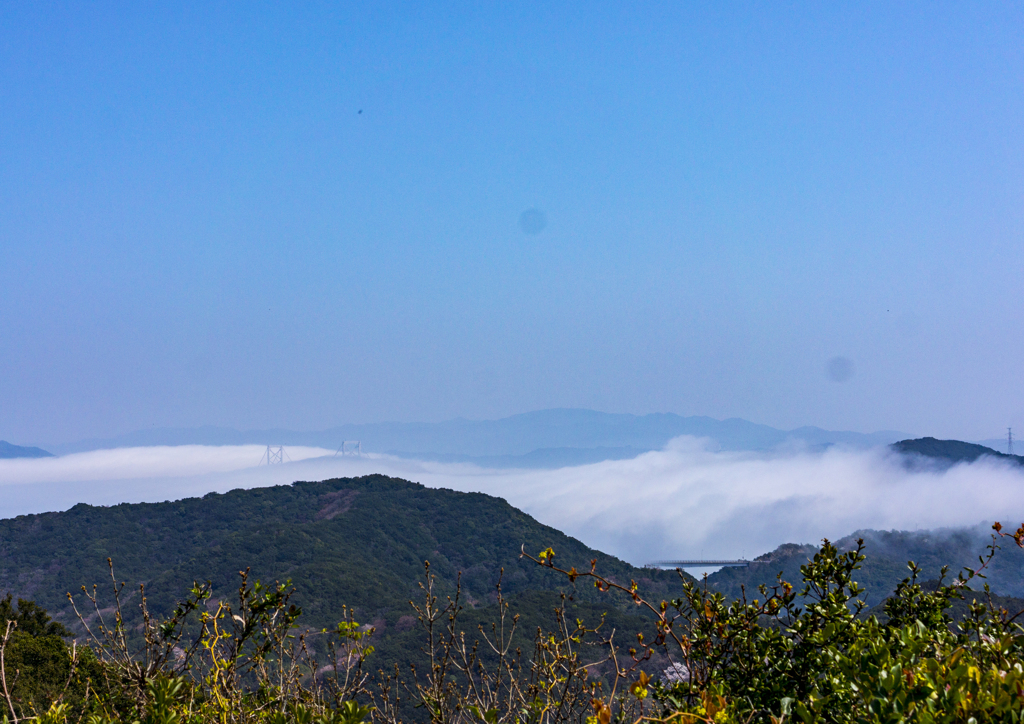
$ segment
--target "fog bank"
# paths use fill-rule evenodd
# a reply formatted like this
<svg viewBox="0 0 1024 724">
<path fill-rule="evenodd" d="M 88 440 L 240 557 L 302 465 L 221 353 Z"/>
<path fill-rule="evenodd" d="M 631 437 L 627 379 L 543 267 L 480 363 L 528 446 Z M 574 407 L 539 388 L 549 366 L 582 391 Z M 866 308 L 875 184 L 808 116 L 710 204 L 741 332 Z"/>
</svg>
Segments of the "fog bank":
<svg viewBox="0 0 1024 724">
<path fill-rule="evenodd" d="M 792 451 L 772 454 L 711 452 L 702 440 L 681 436 L 663 449 L 633 458 L 551 470 L 492 470 L 469 464 L 438 463 L 372 455 L 339 457 L 319 448 L 285 448 L 292 462 L 273 466 L 256 466 L 264 449 L 254 446 L 193 446 L 107 450 L 48 459 L 0 461 L 0 513 L 2 517 L 67 508 L 79 502 L 108 505 L 120 502 L 158 501 L 303 480 L 382 473 L 438 487 L 497 495 L 542 521 L 594 547 L 639 564 L 670 557 L 754 557 L 785 542 L 815 542 L 824 537 L 838 538 L 859 528 L 914 529 L 964 525 L 998 519 L 1017 525 L 1024 516 L 1024 472 L 988 459 L 942 471 L 906 470 L 900 458 L 884 449 L 856 451 L 833 448 L 823 452 Z"/>
</svg>

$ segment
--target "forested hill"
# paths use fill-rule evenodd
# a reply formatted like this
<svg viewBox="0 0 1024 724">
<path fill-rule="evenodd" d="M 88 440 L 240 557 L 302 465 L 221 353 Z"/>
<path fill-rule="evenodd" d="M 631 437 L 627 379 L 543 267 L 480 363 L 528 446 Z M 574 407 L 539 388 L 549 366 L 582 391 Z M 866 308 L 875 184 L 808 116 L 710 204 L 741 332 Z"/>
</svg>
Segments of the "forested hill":
<svg viewBox="0 0 1024 724">
<path fill-rule="evenodd" d="M 492 602 L 499 573 L 504 568 L 503 590 L 511 594 L 558 589 L 566 584 L 558 575 L 518 558 L 522 544 L 533 554 L 552 546 L 561 564 L 587 568 L 597 558 L 599 569 L 625 582 L 635 578 L 651 591 L 667 590 L 676 573 L 637 568 L 591 549 L 492 496 L 427 488 L 411 482 L 377 475 L 229 492 L 172 502 L 96 507 L 80 504 L 65 512 L 24 516 L 0 521 L 0 591 L 35 600 L 67 624 L 73 624 L 65 594 L 98 584 L 109 589 L 108 557 L 113 558 L 117 579 L 127 582 L 126 594 L 144 582 L 151 607 L 166 613 L 195 581 L 212 580 L 215 596 L 228 596 L 238 583 L 238 571 L 251 567 L 251 576 L 265 582 L 292 579 L 308 625 L 329 625 L 340 619 L 343 606 L 354 607 L 359 618 L 387 626 L 410 613 L 408 601 L 417 596 L 425 559 L 440 580 L 442 593 L 451 590 L 460 571 L 465 599 L 471 607 Z M 582 600 L 596 598 L 592 585 L 580 587 Z"/>
<path fill-rule="evenodd" d="M 905 455 L 930 459 L 942 465 L 951 465 L 963 462 L 973 462 L 984 456 L 1002 460 L 1024 466 L 1024 456 L 1005 454 L 985 446 L 956 440 L 941 440 L 931 437 L 903 440 L 890 445 L 892 449 Z"/>
<path fill-rule="evenodd" d="M 898 583 L 909 575 L 908 562 L 913 560 L 922 570 L 921 580 L 938 579 L 943 566 L 949 566 L 948 578 L 954 577 L 965 567 L 978 568 L 980 556 L 985 555 L 992 542 L 990 522 L 971 528 L 912 531 L 889 531 L 861 530 L 835 541 L 838 548 L 843 551 L 854 550 L 858 539 L 864 540 L 866 559 L 853 577 L 866 590 L 865 599 L 870 605 L 878 604 L 891 594 Z M 780 573 L 785 581 L 795 583 L 801 580 L 800 567 L 808 562 L 818 550 L 818 545 L 787 544 L 757 558 L 747 568 L 725 568 L 709 576 L 709 585 L 729 597 L 740 597 L 745 589 L 750 593 L 761 584 L 772 585 Z M 1024 598 L 1024 552 L 1010 540 L 1004 539 L 985 573 L 985 580 L 976 579 L 970 584 L 979 589 L 987 582 L 996 594 Z M 1006 518 L 1007 528 L 1015 529 L 1021 521 Z"/>
</svg>

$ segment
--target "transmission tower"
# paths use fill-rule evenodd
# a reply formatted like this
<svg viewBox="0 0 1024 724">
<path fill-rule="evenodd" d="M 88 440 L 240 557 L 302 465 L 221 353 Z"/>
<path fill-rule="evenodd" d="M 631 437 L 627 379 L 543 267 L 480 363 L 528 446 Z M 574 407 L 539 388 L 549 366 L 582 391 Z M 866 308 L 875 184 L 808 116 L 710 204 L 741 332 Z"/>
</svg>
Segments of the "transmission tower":
<svg viewBox="0 0 1024 724">
<path fill-rule="evenodd" d="M 1013 455 L 1013 445 L 1012 428 L 1008 426 L 1007 443 L 1007 455 Z"/>
<path fill-rule="evenodd" d="M 284 450 L 283 446 L 277 446 L 267 445 L 266 449 L 260 461 L 259 465 L 270 465 L 283 464 L 288 458 Z"/>
<path fill-rule="evenodd" d="M 343 441 L 335 454 L 335 456 L 355 455 L 360 456 L 362 455 L 361 445 L 361 441 Z"/>
</svg>

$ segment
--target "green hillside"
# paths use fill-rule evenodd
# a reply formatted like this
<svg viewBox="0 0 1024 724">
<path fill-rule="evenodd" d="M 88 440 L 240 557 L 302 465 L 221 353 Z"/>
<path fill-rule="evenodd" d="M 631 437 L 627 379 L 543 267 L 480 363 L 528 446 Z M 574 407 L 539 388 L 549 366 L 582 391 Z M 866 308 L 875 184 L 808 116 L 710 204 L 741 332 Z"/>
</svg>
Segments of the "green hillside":
<svg viewBox="0 0 1024 724">
<path fill-rule="evenodd" d="M 675 573 L 633 567 L 546 526 L 494 496 L 428 488 L 407 481 L 376 475 L 213 494 L 172 502 L 96 507 L 80 504 L 65 512 L 23 516 L 0 521 L 0 591 L 36 601 L 73 630 L 78 626 L 64 594 L 97 584 L 109 591 L 108 557 L 113 559 L 117 577 L 134 597 L 127 608 L 129 615 L 137 615 L 137 585 L 145 583 L 150 608 L 160 615 L 169 611 L 195 580 L 212 582 L 215 597 L 229 596 L 238 584 L 240 570 L 251 568 L 251 578 L 269 582 L 292 579 L 305 625 L 318 628 L 336 624 L 347 605 L 361 622 L 374 624 L 380 643 L 409 629 L 410 600 L 421 597 L 417 584 L 423 579 L 424 561 L 429 561 L 442 595 L 452 593 L 461 573 L 463 602 L 486 617 L 496 596 L 495 585 L 503 568 L 503 591 L 511 597 L 548 602 L 542 610 L 553 609 L 566 580 L 519 558 L 521 545 L 534 554 L 550 546 L 557 552 L 558 562 L 588 569 L 595 558 L 601 571 L 627 584 L 632 578 L 654 594 L 667 593 L 679 579 Z M 592 588 L 581 587 L 574 599 L 594 617 L 608 611 L 614 616 L 636 616 L 630 604 L 601 596 Z"/>
<path fill-rule="evenodd" d="M 921 568 L 925 579 L 937 579 L 943 566 L 949 566 L 950 575 L 954 576 L 965 567 L 978 568 L 978 557 L 986 553 L 986 546 L 991 542 L 989 525 L 980 525 L 976 528 L 918 531 L 888 531 L 860 530 L 835 542 L 837 547 L 843 551 L 855 549 L 857 538 L 863 538 L 867 558 L 853 578 L 866 589 L 864 599 L 871 607 L 880 604 L 908 574 L 907 562 L 913 561 Z M 800 569 L 819 548 L 815 545 L 787 544 L 757 558 L 746 568 L 724 568 L 708 577 L 709 586 L 729 596 L 738 597 L 744 588 L 749 592 L 761 584 L 772 584 L 780 572 L 785 580 L 792 582 L 800 580 Z M 986 581 L 997 594 L 1024 598 L 1024 551 L 1011 543 L 1004 542 L 985 573 Z"/>
<path fill-rule="evenodd" d="M 923 565 L 923 579 L 932 578 L 941 564 L 972 564 L 985 545 L 984 529 L 916 532 L 863 531 L 824 548 L 786 544 L 745 568 L 716 572 L 705 586 L 681 586 L 677 572 L 639 569 L 591 549 L 491 496 L 425 488 L 406 481 L 378 475 L 248 490 L 155 504 L 126 504 L 107 508 L 78 505 L 68 511 L 0 521 L 0 590 L 34 600 L 57 615 L 53 625 L 35 604 L 0 597 L 0 616 L 22 620 L 7 658 L 21 673 L 9 711 L 45 710 L 72 681 L 69 697 L 44 720 L 65 724 L 99 712 L 115 712 L 119 721 L 174 721 L 229 721 L 228 712 L 243 712 L 252 724 L 353 724 L 364 721 L 521 721 L 529 711 L 566 711 L 557 721 L 580 721 L 598 711 L 597 721 L 636 721 L 674 711 L 717 712 L 714 722 L 769 721 L 789 700 L 811 722 L 810 707 L 829 704 L 819 721 L 842 721 L 852 692 L 890 691 L 876 664 L 863 666 L 865 652 L 878 652 L 887 673 L 891 656 L 898 656 L 896 683 L 926 681 L 916 670 L 920 651 L 935 651 L 936 662 L 960 651 L 985 665 L 989 642 L 1017 642 L 1011 617 L 1022 601 L 997 596 L 989 609 L 970 609 L 970 601 L 989 602 L 976 594 L 959 601 L 959 589 L 906 588 L 885 606 L 911 557 Z M 174 679 L 179 653 L 148 673 L 141 669 L 138 583 L 145 583 L 151 608 L 159 620 L 195 581 L 211 580 L 212 597 L 185 624 L 201 645 L 186 678 Z M 111 617 L 107 556 L 116 561 L 117 580 L 128 582 L 122 600 L 127 632 L 124 656 L 94 653 L 64 598 L 64 592 L 100 582 L 99 606 Z M 342 620 L 347 605 L 360 623 L 373 626 L 367 678 L 331 699 L 323 698 L 333 665 L 354 649 L 329 649 L 318 630 Z M 599 570 L 620 584 L 638 583 L 646 610 L 625 593 L 599 593 L 588 578 L 577 581 L 519 557 L 520 546 L 535 554 L 551 546 L 557 566 Z M 409 602 L 421 601 L 424 560 L 435 574 L 441 609 L 461 578 L 461 611 L 455 621 L 448 608 L 434 619 L 442 629 L 426 635 Z M 231 598 L 243 568 L 266 583 L 291 579 L 296 589 L 292 602 L 256 597 L 225 612 L 218 602 Z M 518 626 L 504 655 L 479 643 L 499 616 L 495 584 L 499 577 Z M 1024 555 L 1008 537 L 988 580 L 1020 587 Z M 974 681 L 1002 697 L 988 709 L 1016 701 L 1018 678 Z M 978 692 L 952 674 L 942 676 L 924 693 Z M 288 640 L 318 657 L 285 676 Z M 794 586 L 757 603 L 757 583 L 771 583 L 779 572 Z M 471 683 L 486 669 L 505 687 L 499 700 Z M 172 651 L 174 626 L 149 627 L 150 642 Z M 857 615 L 850 576 L 867 587 L 869 611 Z M 715 678 L 683 681 L 678 663 L 684 659 Z M 838 692 L 823 700 L 807 683 L 820 680 Z M 855 537 L 865 538 L 868 557 L 858 569 Z M 80 636 L 77 650 L 63 642 L 63 625 Z M 611 665 L 604 642 L 614 635 L 618 663 Z M 69 674 L 74 650 L 85 652 L 78 674 Z M 673 626 L 687 633 L 678 641 L 658 636 Z M 738 598 L 745 586 L 748 604 L 733 605 L 716 594 Z M 809 599 L 793 598 L 805 579 L 812 585 Z M 232 654 L 232 641 L 248 636 L 248 648 Z M 239 663 L 230 678 L 208 675 Z M 854 701 L 861 709 L 895 697 Z M 602 631 L 580 632 L 577 620 Z M 362 628 L 343 645 L 356 647 Z M 554 612 L 564 607 L 565 628 Z M 1021 658 L 1014 648 L 1010 668 Z M 480 658 L 458 658 L 469 650 Z"/>
</svg>

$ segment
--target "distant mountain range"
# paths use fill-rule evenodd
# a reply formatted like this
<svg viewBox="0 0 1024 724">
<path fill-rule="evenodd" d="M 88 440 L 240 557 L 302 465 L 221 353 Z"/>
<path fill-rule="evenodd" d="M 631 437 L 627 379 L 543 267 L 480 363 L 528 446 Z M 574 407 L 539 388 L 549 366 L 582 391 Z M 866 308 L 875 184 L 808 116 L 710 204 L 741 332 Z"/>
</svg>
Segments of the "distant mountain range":
<svg viewBox="0 0 1024 724">
<path fill-rule="evenodd" d="M 28 447 L 15 445 L 2 440 L 0 440 L 0 459 L 31 458 L 52 457 L 52 453 L 37 447 Z"/>
<path fill-rule="evenodd" d="M 712 447 L 722 451 L 767 451 L 791 446 L 818 451 L 836 445 L 863 450 L 887 445 L 907 457 L 910 465 L 948 466 L 986 456 L 1024 464 L 1024 456 L 1008 455 L 992 447 L 1001 441 L 989 440 L 990 445 L 928 437 L 913 439 L 895 430 L 866 433 L 827 430 L 812 426 L 783 430 L 737 418 L 721 420 L 703 416 L 685 417 L 669 413 L 643 415 L 617 414 L 580 409 L 549 409 L 493 420 L 477 421 L 462 419 L 433 423 L 377 423 L 345 425 L 322 431 L 298 431 L 282 429 L 246 430 L 208 426 L 193 428 L 163 428 L 139 431 L 112 438 L 95 438 L 68 444 L 49 446 L 58 454 L 127 447 L 197 445 L 298 445 L 337 449 L 346 441 L 360 441 L 363 451 L 441 462 L 465 462 L 491 468 L 554 468 L 633 458 L 647 451 L 662 449 L 674 437 L 686 435 L 712 440 Z M 27 458 L 52 456 L 39 447 L 23 447 L 0 441 L 0 458 Z"/>
<path fill-rule="evenodd" d="M 521 414 L 496 420 L 477 421 L 461 419 L 435 423 L 378 423 L 345 425 L 314 433 L 280 429 L 242 431 L 217 427 L 149 429 L 112 438 L 85 440 L 77 443 L 51 446 L 59 454 L 115 447 L 198 444 L 213 445 L 262 444 L 317 446 L 336 450 L 343 441 L 360 441 L 364 451 L 435 460 L 472 462 L 493 467 L 552 467 L 632 457 L 643 452 L 663 448 L 670 439 L 684 434 L 712 439 L 721 450 L 771 450 L 788 444 L 819 448 L 839 444 L 856 448 L 869 448 L 889 444 L 908 437 L 905 433 L 886 431 L 867 434 L 808 427 L 782 430 L 736 418 L 721 420 L 700 416 L 685 417 L 669 413 L 643 415 L 615 414 L 579 409 L 552 409 Z"/>
</svg>

